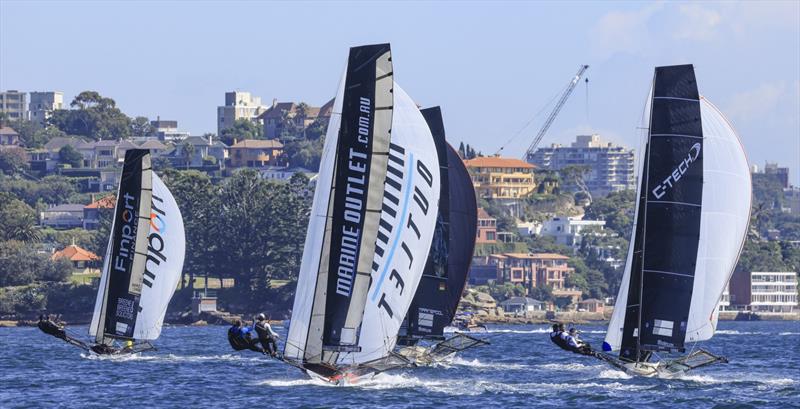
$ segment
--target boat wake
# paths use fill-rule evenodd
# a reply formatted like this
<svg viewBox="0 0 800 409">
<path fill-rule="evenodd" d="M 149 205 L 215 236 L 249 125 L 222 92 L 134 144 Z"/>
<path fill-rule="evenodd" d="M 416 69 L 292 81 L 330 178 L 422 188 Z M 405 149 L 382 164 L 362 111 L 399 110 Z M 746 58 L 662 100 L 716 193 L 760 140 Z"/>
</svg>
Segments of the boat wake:
<svg viewBox="0 0 800 409">
<path fill-rule="evenodd" d="M 511 369 L 511 370 L 528 368 L 528 365 L 511 363 L 495 362 L 482 362 L 477 359 L 468 360 L 457 356 L 448 362 L 442 364 L 443 367 L 458 366 L 474 368 L 505 370 Z"/>
<path fill-rule="evenodd" d="M 149 361 L 170 363 L 173 362 L 206 362 L 210 361 L 219 362 L 227 361 L 240 362 L 253 362 L 266 363 L 271 361 L 262 357 L 245 357 L 233 354 L 211 355 L 184 356 L 171 354 L 164 355 L 144 354 L 110 355 L 99 355 L 91 353 L 81 353 L 80 356 L 85 359 L 103 361 L 119 362 L 138 361 L 145 362 Z"/>
</svg>

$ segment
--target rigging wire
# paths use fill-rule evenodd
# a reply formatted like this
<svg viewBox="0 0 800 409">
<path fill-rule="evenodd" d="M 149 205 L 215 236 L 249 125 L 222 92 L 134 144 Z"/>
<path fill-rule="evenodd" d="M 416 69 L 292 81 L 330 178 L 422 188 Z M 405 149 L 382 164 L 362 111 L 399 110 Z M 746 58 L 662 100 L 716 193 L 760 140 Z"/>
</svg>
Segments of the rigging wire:
<svg viewBox="0 0 800 409">
<path fill-rule="evenodd" d="M 560 95 L 564 93 L 569 86 L 568 84 L 563 87 L 549 99 L 549 101 L 541 107 L 539 111 L 526 121 L 524 125 L 504 143 L 500 147 L 495 153 L 495 155 L 499 155 L 505 148 L 533 123 L 533 121 L 540 117 L 545 111 L 547 109 L 553 105 L 555 101 Z"/>
</svg>

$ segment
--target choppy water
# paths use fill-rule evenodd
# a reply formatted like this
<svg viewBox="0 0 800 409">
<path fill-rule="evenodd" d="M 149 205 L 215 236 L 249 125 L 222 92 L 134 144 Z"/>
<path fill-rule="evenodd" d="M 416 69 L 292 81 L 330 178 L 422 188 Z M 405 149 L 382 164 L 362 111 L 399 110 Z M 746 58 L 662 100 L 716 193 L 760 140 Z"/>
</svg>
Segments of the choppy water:
<svg viewBox="0 0 800 409">
<path fill-rule="evenodd" d="M 111 358 L 88 355 L 33 328 L 0 328 L 0 407 L 62 406 L 71 407 L 180 407 L 248 405 L 287 407 L 305 406 L 366 407 L 430 407 L 446 405 L 456 407 L 621 407 L 640 408 L 665 407 L 800 407 L 800 322 L 722 322 L 716 337 L 706 344 L 712 351 L 728 356 L 732 363 L 704 368 L 681 379 L 663 380 L 630 377 L 592 358 L 573 355 L 554 348 L 543 325 L 490 327 L 492 345 L 467 351 L 448 365 L 386 373 L 356 386 L 333 387 L 308 379 L 297 370 L 251 352 L 232 353 L 227 343 L 224 327 L 166 327 L 157 343 L 158 351 L 137 356 Z M 602 342 L 604 326 L 583 326 L 584 338 L 596 346 Z"/>
</svg>

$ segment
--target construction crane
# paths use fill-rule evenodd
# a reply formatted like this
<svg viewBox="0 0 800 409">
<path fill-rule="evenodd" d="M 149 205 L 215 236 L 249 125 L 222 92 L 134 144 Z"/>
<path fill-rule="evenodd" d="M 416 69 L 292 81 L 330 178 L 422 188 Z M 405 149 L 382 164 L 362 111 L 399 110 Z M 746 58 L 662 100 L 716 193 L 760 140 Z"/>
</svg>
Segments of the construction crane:
<svg viewBox="0 0 800 409">
<path fill-rule="evenodd" d="M 586 71 L 589 67 L 589 65 L 581 65 L 580 69 L 571 80 L 566 89 L 550 114 L 527 150 L 524 158 L 529 161 L 538 145 L 554 121 L 560 111 Z"/>
</svg>

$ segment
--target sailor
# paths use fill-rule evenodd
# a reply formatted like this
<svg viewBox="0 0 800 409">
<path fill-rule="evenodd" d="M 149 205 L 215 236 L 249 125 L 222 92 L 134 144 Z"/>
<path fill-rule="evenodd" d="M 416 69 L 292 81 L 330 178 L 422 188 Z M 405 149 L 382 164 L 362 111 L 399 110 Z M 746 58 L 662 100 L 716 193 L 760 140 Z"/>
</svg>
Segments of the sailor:
<svg viewBox="0 0 800 409">
<path fill-rule="evenodd" d="M 61 339 L 66 340 L 65 324 L 56 322 L 50 318 L 49 314 L 47 315 L 40 315 L 37 325 L 38 328 L 47 334 L 54 336 Z"/>
<path fill-rule="evenodd" d="M 238 351 L 248 349 L 262 353 L 265 351 L 260 347 L 258 345 L 258 340 L 253 338 L 252 334 L 253 330 L 251 327 L 243 326 L 242 321 L 238 318 L 228 330 L 228 340 L 233 349 Z"/>
<path fill-rule="evenodd" d="M 580 354 L 585 355 L 593 355 L 594 353 L 590 345 L 584 341 L 579 339 L 579 333 L 575 327 L 569 329 L 569 333 L 564 336 L 570 351 Z"/>
<path fill-rule="evenodd" d="M 274 358 L 277 354 L 277 346 L 276 339 L 280 336 L 273 331 L 265 314 L 262 313 L 257 316 L 254 327 L 263 350 L 265 354 L 268 353 Z"/>
<path fill-rule="evenodd" d="M 572 351 L 568 344 L 568 340 L 566 338 L 567 335 L 565 333 L 563 324 L 557 324 L 552 325 L 552 331 L 550 334 L 550 338 L 552 342 L 561 348 L 568 351 Z"/>
</svg>

